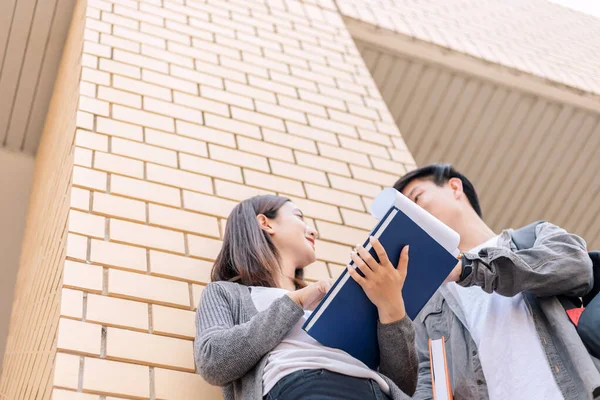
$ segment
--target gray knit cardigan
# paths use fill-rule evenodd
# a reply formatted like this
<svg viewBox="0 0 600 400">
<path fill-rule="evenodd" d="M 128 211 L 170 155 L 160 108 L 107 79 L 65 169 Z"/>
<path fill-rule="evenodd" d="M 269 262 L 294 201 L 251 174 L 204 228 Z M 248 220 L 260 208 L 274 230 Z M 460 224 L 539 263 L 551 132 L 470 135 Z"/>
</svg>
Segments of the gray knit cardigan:
<svg viewBox="0 0 600 400">
<path fill-rule="evenodd" d="M 194 343 L 194 353 L 197 371 L 209 384 L 221 386 L 225 400 L 253 400 L 262 399 L 262 379 L 269 352 L 281 342 L 289 331 L 300 319 L 304 314 L 302 308 L 287 295 L 275 300 L 265 311 L 257 312 L 251 297 L 249 287 L 231 282 L 212 282 L 204 289 L 196 316 L 196 335 Z M 411 320 L 407 317 L 401 320 L 390 324 L 378 324 L 378 338 L 381 356 L 379 372 L 390 387 L 390 396 L 394 399 L 409 399 L 414 392 L 417 382 L 418 359 L 415 347 L 415 335 Z"/>
</svg>

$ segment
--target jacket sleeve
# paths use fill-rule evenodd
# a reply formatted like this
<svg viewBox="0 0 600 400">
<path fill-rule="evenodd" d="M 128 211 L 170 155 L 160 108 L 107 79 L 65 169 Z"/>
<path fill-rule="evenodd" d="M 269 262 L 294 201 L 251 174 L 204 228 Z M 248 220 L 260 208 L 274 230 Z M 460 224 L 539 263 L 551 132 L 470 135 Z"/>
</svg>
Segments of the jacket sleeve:
<svg viewBox="0 0 600 400">
<path fill-rule="evenodd" d="M 410 396 L 414 393 L 417 383 L 417 368 L 418 370 L 417 355 L 415 345 L 415 330 L 409 317 L 405 316 L 402 320 L 387 324 L 378 323 L 378 339 L 381 358 L 380 363 L 379 372 L 391 379 L 404 393 Z"/>
<path fill-rule="evenodd" d="M 209 284 L 203 291 L 200 303 L 196 315 L 196 336 L 194 342 L 194 353 L 197 370 L 208 383 L 219 386 L 224 386 L 242 377 L 259 362 L 261 358 L 278 345 L 288 332 L 300 319 L 304 313 L 301 307 L 287 296 L 283 296 L 272 303 L 269 308 L 256 314 L 246 323 L 235 325 L 232 308 L 230 304 L 231 299 L 227 292 L 217 284 Z"/>
<path fill-rule="evenodd" d="M 413 323 L 416 334 L 416 345 L 418 361 L 418 381 L 415 393 L 412 398 L 418 400 L 429 400 L 433 399 L 433 393 L 430 363 L 429 347 L 428 342 L 429 335 L 426 328 L 425 324 L 418 319 Z"/>
<path fill-rule="evenodd" d="M 537 226 L 535 243 L 531 248 L 515 251 L 505 248 L 492 248 L 482 249 L 478 254 L 464 253 L 465 264 L 471 265 L 473 271 L 457 284 L 464 286 L 479 286 L 488 293 L 494 292 L 509 297 L 521 292 L 529 292 L 541 297 L 558 295 L 581 296 L 585 294 L 590 290 L 593 280 L 592 263 L 586 249 L 586 242 L 577 235 L 571 234 L 557 226 L 546 222 Z"/>
</svg>

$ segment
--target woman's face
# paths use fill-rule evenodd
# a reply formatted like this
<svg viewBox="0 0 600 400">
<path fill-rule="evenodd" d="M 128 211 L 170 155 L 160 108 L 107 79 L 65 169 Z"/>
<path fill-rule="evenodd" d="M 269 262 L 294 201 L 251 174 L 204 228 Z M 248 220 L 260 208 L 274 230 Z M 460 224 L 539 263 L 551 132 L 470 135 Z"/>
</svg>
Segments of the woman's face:
<svg viewBox="0 0 600 400">
<path fill-rule="evenodd" d="M 317 231 L 312 227 L 305 223 L 303 214 L 297 206 L 293 203 L 288 201 L 279 209 L 276 218 L 270 220 L 271 226 L 271 238 L 282 258 L 286 259 L 297 268 L 303 268 L 313 263 L 316 259 L 315 248 L 315 244 L 317 237 Z"/>
</svg>

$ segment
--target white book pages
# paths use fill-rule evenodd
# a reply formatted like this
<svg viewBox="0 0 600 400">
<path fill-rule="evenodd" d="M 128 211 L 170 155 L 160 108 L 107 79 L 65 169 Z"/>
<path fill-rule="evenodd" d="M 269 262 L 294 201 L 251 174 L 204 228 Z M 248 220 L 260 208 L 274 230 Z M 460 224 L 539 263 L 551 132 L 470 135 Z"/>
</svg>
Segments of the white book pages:
<svg viewBox="0 0 600 400">
<path fill-rule="evenodd" d="M 442 339 L 431 340 L 431 354 L 430 354 L 433 371 L 434 389 L 435 390 L 434 397 L 435 400 L 448 400 L 451 398 L 448 392 L 447 378 L 445 365 L 444 348 L 444 340 Z"/>
<path fill-rule="evenodd" d="M 459 254 L 458 246 L 460 241 L 460 235 L 435 217 L 393 188 L 387 188 L 382 191 L 374 200 L 371 206 L 371 213 L 375 218 L 379 220 L 384 217 L 390 207 L 395 206 L 411 219 L 449 252 L 455 256 Z"/>
</svg>

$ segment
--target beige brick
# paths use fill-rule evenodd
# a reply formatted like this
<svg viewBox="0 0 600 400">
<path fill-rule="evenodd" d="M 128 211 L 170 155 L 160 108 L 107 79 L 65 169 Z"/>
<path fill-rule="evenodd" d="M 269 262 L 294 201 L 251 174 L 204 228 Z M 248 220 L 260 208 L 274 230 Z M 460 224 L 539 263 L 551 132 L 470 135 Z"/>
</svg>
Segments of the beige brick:
<svg viewBox="0 0 600 400">
<path fill-rule="evenodd" d="M 249 154 L 243 151 L 239 151 L 211 144 L 209 144 L 209 153 L 212 159 L 218 160 L 237 165 L 268 172 L 269 170 L 269 166 L 266 158 L 260 156 Z"/>
<path fill-rule="evenodd" d="M 146 255 L 146 250 L 142 248 L 105 241 L 92 239 L 91 244 L 91 252 L 90 259 L 92 262 L 108 266 L 121 268 L 130 270 L 146 272 L 147 268 Z"/>
<path fill-rule="evenodd" d="M 266 58 L 250 53 L 242 53 L 242 57 L 245 62 L 266 67 L 271 71 L 271 75 L 272 79 L 280 82 L 287 83 L 285 80 L 277 79 L 273 76 L 273 71 L 279 72 L 283 74 L 289 74 L 289 68 L 288 64 L 272 59 Z"/>
<path fill-rule="evenodd" d="M 290 198 L 303 212 L 305 216 L 321 219 L 337 223 L 341 223 L 342 222 L 338 208 L 332 205 L 299 198 L 295 197 Z"/>
<path fill-rule="evenodd" d="M 227 132 L 235 133 L 246 136 L 260 139 L 261 137 L 260 130 L 258 126 L 245 123 L 240 121 L 211 114 L 205 114 L 205 123 L 207 126 L 223 130 Z"/>
<path fill-rule="evenodd" d="M 169 41 L 167 45 L 168 50 L 175 53 L 182 54 L 187 56 L 191 56 L 194 58 L 196 69 L 207 73 L 207 68 L 204 68 L 204 66 L 212 64 L 218 64 L 218 58 L 217 54 L 190 47 L 190 46 L 180 44 L 175 42 Z M 212 65 L 211 69 L 222 69 L 215 65 Z M 199 68 L 199 64 L 203 66 L 202 68 Z M 220 76 L 220 74 L 214 74 Z"/>
<path fill-rule="evenodd" d="M 81 319 L 83 312 L 83 292 L 76 290 L 67 289 L 63 288 L 61 291 L 60 306 L 60 316 Z"/>
<path fill-rule="evenodd" d="M 111 217 L 121 217 L 121 218 L 144 222 L 146 219 L 145 203 L 140 201 L 130 199 L 99 192 L 95 192 L 93 196 L 93 211 L 97 214 L 105 215 Z"/>
<path fill-rule="evenodd" d="M 328 144 L 318 143 L 317 145 L 319 149 L 322 156 L 339 160 L 346 163 L 358 165 L 366 167 L 370 167 L 371 165 L 366 155 L 349 150 L 347 150 L 334 146 L 326 145 Z"/>
<path fill-rule="evenodd" d="M 238 182 L 242 182 L 241 168 L 229 164 L 184 154 L 180 154 L 180 168 L 186 170 L 192 171 L 219 178 L 221 178 Z"/>
<path fill-rule="evenodd" d="M 366 230 L 370 230 L 376 226 L 377 220 L 368 213 L 354 211 L 345 209 L 341 209 L 342 216 L 345 224 L 351 226 L 364 229 Z"/>
<path fill-rule="evenodd" d="M 257 187 L 275 191 L 281 193 L 304 197 L 305 195 L 301 182 L 294 180 L 279 177 L 250 170 L 244 170 L 244 176 L 246 184 Z"/>
<path fill-rule="evenodd" d="M 116 15 L 109 12 L 102 12 L 102 20 L 114 25 L 119 25 L 136 30 L 137 30 L 139 26 L 139 22 L 134 19 L 127 18 Z"/>
<path fill-rule="evenodd" d="M 210 42 L 200 39 L 192 38 L 192 46 L 197 49 L 202 51 L 206 51 L 231 58 L 236 59 L 241 59 L 240 50 L 236 49 L 219 44 Z"/>
<path fill-rule="evenodd" d="M 196 284 L 192 285 L 193 303 L 193 309 L 196 310 L 201 298 L 202 292 L 204 290 L 205 286 L 201 285 L 194 285 Z"/>
<path fill-rule="evenodd" d="M 332 98 L 328 96 L 320 94 L 315 93 L 307 90 L 299 89 L 298 91 L 300 99 L 304 100 L 324 106 L 344 110 L 346 109 L 343 101 L 338 99 Z"/>
<path fill-rule="evenodd" d="M 103 44 L 108 45 L 115 48 L 120 48 L 120 49 L 136 53 L 140 53 L 140 44 L 134 41 L 129 40 L 110 35 L 105 33 L 101 33 L 100 38 L 100 42 Z"/>
<path fill-rule="evenodd" d="M 307 61 L 300 58 L 296 56 L 274 51 L 265 48 L 264 53 L 267 59 L 275 60 L 287 64 L 294 66 L 308 69 L 308 65 Z"/>
<path fill-rule="evenodd" d="M 189 93 L 196 95 L 198 94 L 198 87 L 197 83 L 194 83 L 187 80 L 177 78 L 167 75 L 159 73 L 150 70 L 142 69 L 142 80 L 148 82 L 156 84 L 160 86 L 166 87 L 177 90 Z"/>
<path fill-rule="evenodd" d="M 161 249 L 173 252 L 185 253 L 183 234 L 178 232 L 119 220 L 110 219 L 110 238 L 116 241 L 125 242 L 153 248 Z"/>
<path fill-rule="evenodd" d="M 74 186 L 71 190 L 71 197 L 70 204 L 71 208 L 73 208 L 87 212 L 90 206 L 90 190 L 81 189 Z"/>
<path fill-rule="evenodd" d="M 181 188 L 189 189 L 206 193 L 212 193 L 213 191 L 211 178 L 179 170 L 152 164 L 147 164 L 147 180 L 166 184 Z"/>
<path fill-rule="evenodd" d="M 77 392 L 58 389 L 53 389 L 52 394 L 52 399 L 55 400 L 99 400 L 99 395 L 88 394 Z"/>
<path fill-rule="evenodd" d="M 300 124 L 295 123 L 290 121 L 286 121 L 286 126 L 289 133 L 319 142 L 328 143 L 334 145 L 338 145 L 338 141 L 336 135 L 332 133 L 312 127 Z"/>
<path fill-rule="evenodd" d="M 210 274 L 212 267 L 212 263 L 205 261 L 195 259 L 157 251 L 150 249 L 150 257 L 151 273 L 154 275 L 178 279 L 200 283 L 207 283 L 211 281 Z"/>
<path fill-rule="evenodd" d="M 371 160 L 375 169 L 397 175 L 398 178 L 406 173 L 406 169 L 405 164 L 398 162 L 388 160 L 384 160 L 377 157 L 371 157 Z"/>
<path fill-rule="evenodd" d="M 96 130 L 97 132 L 130 139 L 141 141 L 143 137 L 142 128 L 139 126 L 117 121 L 110 119 L 98 117 Z"/>
<path fill-rule="evenodd" d="M 234 183 L 223 181 L 215 180 L 215 184 L 216 192 L 218 196 L 239 201 L 241 201 L 254 196 L 266 194 L 275 194 L 274 191 L 267 190 L 259 188 L 251 187 Z"/>
<path fill-rule="evenodd" d="M 341 190 L 356 194 L 365 196 L 374 197 L 382 190 L 381 186 L 360 181 L 331 174 L 329 174 L 329 180 L 332 188 Z"/>
<path fill-rule="evenodd" d="M 97 392 L 107 394 L 114 394 L 120 396 L 129 396 L 148 399 L 150 395 L 150 375 L 148 367 L 134 364 L 111 361 L 103 359 L 89 358 L 85 359 L 83 378 L 83 390 Z"/>
<path fill-rule="evenodd" d="M 80 95 L 82 95 L 88 97 L 96 97 L 96 84 L 84 81 L 80 81 L 79 91 Z"/>
<path fill-rule="evenodd" d="M 86 29 L 91 29 L 99 32 L 110 33 L 111 29 L 111 25 L 93 18 L 86 18 Z"/>
<path fill-rule="evenodd" d="M 158 366 L 167 366 L 171 368 L 177 368 L 189 371 L 194 371 L 194 366 L 193 345 L 192 341 L 137 332 L 109 327 L 107 330 L 107 357 L 110 358 L 138 362 Z"/>
<path fill-rule="evenodd" d="M 329 223 L 324 221 L 317 221 L 316 223 L 319 234 L 319 238 L 330 241 L 353 246 L 357 244 L 363 244 L 369 235 L 369 231 L 367 230 L 358 229 L 336 224 Z"/>
<path fill-rule="evenodd" d="M 104 135 L 101 135 L 80 129 L 77 129 L 76 133 L 75 144 L 78 146 L 87 148 L 106 152 L 108 149 L 108 137 Z"/>
<path fill-rule="evenodd" d="M 200 89 L 201 97 L 208 98 L 222 102 L 222 103 L 234 105 L 240 107 L 249 109 L 253 109 L 254 107 L 252 99 L 244 96 L 234 94 L 230 92 L 222 90 L 207 86 L 202 85 Z"/>
<path fill-rule="evenodd" d="M 350 260 L 350 252 L 353 246 L 342 245 L 321 240 L 316 243 L 317 259 L 328 262 L 332 262 L 343 265 L 347 264 Z M 333 272 L 332 270 L 332 275 L 335 276 Z"/>
<path fill-rule="evenodd" d="M 247 110 L 235 107 L 231 107 L 232 118 L 244 121 L 249 121 L 254 124 L 265 127 L 281 131 L 286 129 L 282 119 L 273 117 Z M 283 113 L 284 118 L 291 113 Z"/>
<path fill-rule="evenodd" d="M 156 277 L 143 274 L 133 273 L 113 269 L 109 269 L 109 273 L 108 294 L 120 297 L 138 300 L 144 300 L 150 302 L 189 308 L 190 304 L 188 284 L 183 282 Z"/>
<path fill-rule="evenodd" d="M 222 399 L 222 394 L 219 387 L 210 385 L 204 381 L 200 375 L 158 368 L 155 368 L 155 391 L 157 399 L 164 399 L 193 400 L 198 398 L 198 393 L 202 393 L 202 397 L 206 399 Z"/>
<path fill-rule="evenodd" d="M 373 144 L 367 143 L 362 140 L 358 140 L 342 136 L 340 136 L 340 142 L 342 147 L 350 149 L 362 153 L 370 154 L 380 158 L 389 158 L 388 154 L 385 147 Z"/>
<path fill-rule="evenodd" d="M 220 240 L 218 240 L 192 235 L 188 234 L 188 241 L 189 251 L 191 255 L 203 258 L 205 259 L 214 260 L 218 254 L 220 250 L 222 243 Z"/>
<path fill-rule="evenodd" d="M 156 99 L 148 97 L 144 97 L 143 107 L 147 110 L 160 114 L 167 115 L 176 118 L 201 124 L 204 122 L 203 115 L 201 111 Z"/>
<path fill-rule="evenodd" d="M 408 149 L 391 149 L 390 147 L 389 152 L 393 160 L 396 161 L 406 164 L 416 164 L 416 163 L 413 157 Z"/>
<path fill-rule="evenodd" d="M 63 279 L 63 286 L 69 288 L 83 289 L 89 291 L 102 292 L 102 286 L 103 272 L 102 267 L 66 260 L 64 264 Z"/>
<path fill-rule="evenodd" d="M 174 167 L 177 167 L 177 153 L 174 151 L 153 146 L 133 141 L 126 140 L 118 138 L 114 138 L 112 141 L 112 153 L 119 154 L 134 158 L 143 160 Z"/>
<path fill-rule="evenodd" d="M 334 279 L 336 279 L 342 274 L 345 269 L 346 271 L 346 266 L 344 265 L 335 264 L 331 263 L 327 263 L 331 274 Z"/>
<path fill-rule="evenodd" d="M 82 54 L 81 57 L 81 63 L 82 67 L 86 67 L 94 70 L 97 68 L 98 64 L 98 57 L 96 56 L 91 55 L 87 54 Z"/>
<path fill-rule="evenodd" d="M 181 201 L 180 192 L 178 189 L 144 181 L 132 179 L 120 176 L 113 175 L 111 178 L 111 193 L 120 194 L 126 196 L 174 206 L 180 206 Z"/>
<path fill-rule="evenodd" d="M 81 128 L 89 130 L 92 130 L 94 126 L 94 115 L 83 111 L 77 111 L 76 118 L 76 126 L 77 128 Z"/>
<path fill-rule="evenodd" d="M 186 339 L 193 339 L 196 333 L 195 320 L 195 314 L 193 311 L 177 309 L 171 307 L 167 307 L 156 305 L 152 305 L 153 332 L 159 334 L 178 337 Z"/>
<path fill-rule="evenodd" d="M 381 172 L 371 169 L 351 165 L 350 168 L 355 179 L 378 184 L 387 187 L 391 187 L 394 183 L 401 175 L 393 175 Z"/>
<path fill-rule="evenodd" d="M 360 211 L 364 211 L 364 206 L 359 196 L 351 194 L 310 184 L 306 184 L 305 186 L 307 193 L 309 199 L 317 200 Z"/>
<path fill-rule="evenodd" d="M 262 130 L 263 134 L 263 137 L 265 141 L 288 147 L 294 149 L 312 153 L 316 154 L 317 152 L 316 145 L 314 141 L 302 138 L 296 137 L 296 136 L 263 128 Z"/>
<path fill-rule="evenodd" d="M 174 123 L 173 118 L 163 116 L 152 113 L 118 105 L 113 105 L 113 118 L 124 121 L 169 132 L 174 132 Z"/>
<path fill-rule="evenodd" d="M 171 92 L 169 88 L 164 87 L 144 82 L 137 80 L 119 76 L 116 74 L 113 78 L 113 86 L 120 89 L 139 94 L 159 98 L 165 100 L 171 100 Z"/>
<path fill-rule="evenodd" d="M 77 389 L 79 376 L 80 356 L 65 354 L 64 353 L 57 352 L 54 366 L 53 383 L 55 387 L 64 388 Z"/>
<path fill-rule="evenodd" d="M 230 68 L 260 77 L 266 78 L 270 77 L 268 76 L 267 69 L 242 61 L 223 56 L 220 59 L 221 64 L 223 67 Z M 219 37 L 222 42 L 226 38 Z M 245 46 L 240 41 L 240 46 Z M 219 43 L 219 41 L 216 42 Z"/>
<path fill-rule="evenodd" d="M 118 26 L 113 26 L 113 35 L 141 43 L 145 43 L 161 48 L 166 48 L 166 43 L 165 39 L 142 33 L 141 32 Z"/>
<path fill-rule="evenodd" d="M 281 106 L 304 112 L 311 114 L 320 116 L 327 117 L 327 114 L 324 107 L 319 105 L 281 95 L 278 95 L 278 101 Z M 300 122 L 305 123 L 307 117 L 303 116 Z"/>
<path fill-rule="evenodd" d="M 149 216 L 151 224 L 191 232 L 212 236 L 219 238 L 219 233 L 218 226 L 216 218 L 210 217 L 173 208 L 150 204 L 149 207 Z"/>
<path fill-rule="evenodd" d="M 102 217 L 74 210 L 69 211 L 69 224 L 68 228 L 69 232 L 77 233 L 89 236 L 104 238 L 105 226 L 105 219 Z"/>
<path fill-rule="evenodd" d="M 270 91 L 260 89 L 240 83 L 227 80 L 225 82 L 225 87 L 227 92 L 230 92 L 255 99 L 262 100 L 271 103 L 276 104 L 276 97 L 274 93 Z"/>
<path fill-rule="evenodd" d="M 168 63 L 164 61 L 159 60 L 141 55 L 125 51 L 118 49 L 113 49 L 113 58 L 114 60 L 140 67 L 148 70 L 152 70 L 160 72 L 168 73 Z"/>
<path fill-rule="evenodd" d="M 155 6 L 147 3 L 143 4 L 140 4 L 140 11 L 146 12 L 164 18 L 169 19 L 180 22 L 185 23 L 187 19 L 186 16 L 181 14 L 182 13 L 170 11 L 164 8 L 159 6 Z M 158 36 L 160 36 L 160 31 L 154 33 Z M 146 25 L 152 28 L 152 26 L 143 23 L 142 26 Z"/>
<path fill-rule="evenodd" d="M 246 152 L 260 155 L 289 162 L 294 162 L 294 157 L 291 150 L 287 148 L 270 144 L 265 142 L 243 137 L 238 137 L 238 145 L 239 149 Z"/>
<path fill-rule="evenodd" d="M 223 88 L 223 78 L 197 71 L 180 67 L 176 65 L 172 65 L 170 69 L 170 74 L 175 77 L 182 78 L 188 81 L 192 81 L 204 85 L 208 85 L 207 90 L 211 87 Z M 193 70 L 194 66 L 191 67 Z M 204 92 L 201 94 L 205 95 Z"/>
<path fill-rule="evenodd" d="M 233 134 L 222 131 L 224 130 L 219 130 L 200 125 L 177 120 L 176 123 L 176 129 L 178 134 L 179 134 L 208 142 L 219 144 L 225 146 L 232 147 L 236 147 L 235 137 Z M 254 136 L 256 137 L 260 137 L 260 132 L 257 130 Z M 210 114 L 206 116 L 207 121 L 211 118 Z"/>
<path fill-rule="evenodd" d="M 221 115 L 229 118 L 229 109 L 227 105 L 219 102 L 212 101 L 196 95 L 192 96 L 187 94 L 178 92 L 174 92 L 174 99 L 175 103 L 194 108 L 203 111 Z"/>
<path fill-rule="evenodd" d="M 318 169 L 326 172 L 330 172 L 342 175 L 350 176 L 350 171 L 347 164 L 345 162 L 333 160 L 326 158 L 310 154 L 299 152 L 295 152 L 297 163 L 301 165 Z"/>
<path fill-rule="evenodd" d="M 108 153 L 96 152 L 94 160 L 94 166 L 96 169 L 138 178 L 143 178 L 144 174 L 144 167 L 143 162 L 129 158 L 123 157 Z"/>
<path fill-rule="evenodd" d="M 237 204 L 237 202 L 219 198 L 215 196 L 207 195 L 187 191 L 183 190 L 183 196 L 184 208 L 205 213 L 206 214 L 222 217 L 228 217 L 231 211 Z"/>
<path fill-rule="evenodd" d="M 141 108 L 141 96 L 134 94 L 102 86 L 98 87 L 98 98 L 114 103 L 120 104 L 136 108 Z"/>
<path fill-rule="evenodd" d="M 83 236 L 72 234 L 68 234 L 67 236 L 66 253 L 66 257 L 81 260 L 86 260 L 87 254 L 87 238 Z"/>
<path fill-rule="evenodd" d="M 185 34 L 189 36 L 195 37 L 209 41 L 213 41 L 213 35 L 211 32 L 201 29 L 197 29 L 188 25 L 168 20 L 166 22 L 166 28 L 172 30 Z M 199 13 L 199 11 L 195 10 L 188 6 L 189 7 L 181 7 L 182 13 L 184 10 L 186 14 Z M 208 14 L 206 14 L 205 17 L 208 22 Z M 165 7 L 168 4 L 173 4 L 171 3 L 165 3 Z"/>
<path fill-rule="evenodd" d="M 61 318 L 59 321 L 57 337 L 57 349 L 72 352 L 90 355 L 100 355 L 101 347 L 101 326 L 84 322 Z"/>
<path fill-rule="evenodd" d="M 162 17 L 150 14 L 145 12 L 141 12 L 135 9 L 116 3 L 115 2 L 114 6 L 114 13 L 117 14 L 126 16 L 136 20 L 148 22 L 157 25 L 162 25 L 163 21 Z M 132 6 L 137 6 L 136 2 L 132 2 Z"/>
<path fill-rule="evenodd" d="M 145 131 L 145 142 L 149 144 L 180 151 L 202 156 L 207 158 L 208 154 L 206 142 L 186 138 L 181 136 L 162 132 L 147 128 Z"/>
<path fill-rule="evenodd" d="M 335 110 L 329 110 L 328 112 L 331 119 L 337 121 L 352 125 L 358 127 L 374 130 L 375 128 L 374 122 L 371 120 L 354 115 L 350 113 L 342 112 Z"/>
<path fill-rule="evenodd" d="M 99 69 L 105 71 L 138 79 L 142 78 L 141 77 L 141 68 L 138 66 L 123 63 L 111 60 L 105 59 L 100 59 L 99 64 Z"/>
<path fill-rule="evenodd" d="M 392 144 L 390 136 L 386 135 L 360 128 L 357 128 L 361 142 L 365 142 L 366 141 L 382 145 L 388 148 L 391 147 Z"/>
<path fill-rule="evenodd" d="M 84 53 L 95 55 L 100 57 L 104 57 L 111 58 L 111 49 L 109 46 L 101 45 L 101 44 L 88 41 L 84 41 L 83 49 Z"/>
<path fill-rule="evenodd" d="M 189 68 L 194 68 L 194 62 L 192 58 L 181 55 L 162 49 L 153 46 L 142 44 L 141 51 L 142 54 L 151 57 L 165 61 L 169 62 L 172 65 L 178 65 Z"/>
<path fill-rule="evenodd" d="M 270 163 L 273 174 L 283 176 L 297 180 L 314 183 L 321 185 L 328 186 L 329 184 L 325 173 L 313 169 L 274 160 L 271 160 Z"/>
<path fill-rule="evenodd" d="M 92 151 L 88 149 L 76 147 L 74 150 L 74 164 L 77 165 L 85 167 L 90 167 L 91 169 L 92 163 Z"/>
<path fill-rule="evenodd" d="M 109 103 L 99 100 L 83 96 L 79 96 L 79 110 L 86 111 L 95 114 L 99 115 L 108 116 L 109 114 Z"/>
<path fill-rule="evenodd" d="M 87 300 L 87 321 L 99 323 L 105 325 L 129 328 L 146 331 L 148 330 L 148 304 L 140 302 L 127 300 L 100 295 L 89 294 Z"/>
<path fill-rule="evenodd" d="M 317 261 L 303 269 L 304 273 L 304 279 L 312 281 L 317 281 L 330 279 L 329 271 L 326 264 L 321 261 Z"/>
<path fill-rule="evenodd" d="M 257 55 L 262 55 L 261 48 L 252 44 L 236 39 L 223 36 L 219 34 L 215 34 L 215 40 L 216 44 L 224 48 L 229 49 L 235 49 L 241 51 L 243 50 L 245 54 L 250 53 Z M 241 56 L 238 53 L 234 55 L 231 55 L 241 60 Z"/>
</svg>

